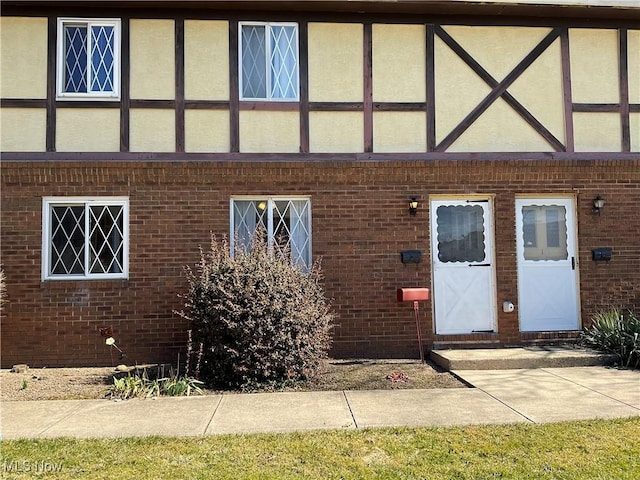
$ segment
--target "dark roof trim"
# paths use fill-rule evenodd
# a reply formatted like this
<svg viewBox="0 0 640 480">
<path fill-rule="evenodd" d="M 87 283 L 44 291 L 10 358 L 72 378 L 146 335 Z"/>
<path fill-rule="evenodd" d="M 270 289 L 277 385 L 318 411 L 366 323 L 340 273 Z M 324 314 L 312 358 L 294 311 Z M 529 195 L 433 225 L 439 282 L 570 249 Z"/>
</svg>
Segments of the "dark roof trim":
<svg viewBox="0 0 640 480">
<path fill-rule="evenodd" d="M 11 6 L 48 7 L 70 7 L 124 9 L 143 9 L 149 11 L 160 9 L 203 9 L 213 11 L 313 12 L 363 14 L 406 14 L 459 15 L 573 18 L 640 20 L 640 0 L 395 0 L 370 0 L 336 1 L 307 0 L 283 1 L 261 0 L 230 0 L 222 1 L 200 0 L 92 0 L 3 0 L 3 8 Z"/>
</svg>

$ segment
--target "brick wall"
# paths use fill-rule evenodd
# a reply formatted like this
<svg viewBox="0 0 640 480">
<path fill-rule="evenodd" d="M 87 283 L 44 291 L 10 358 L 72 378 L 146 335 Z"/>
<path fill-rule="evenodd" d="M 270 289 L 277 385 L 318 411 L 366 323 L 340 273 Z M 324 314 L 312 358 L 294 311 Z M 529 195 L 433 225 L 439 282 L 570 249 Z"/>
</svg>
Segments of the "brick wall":
<svg viewBox="0 0 640 480">
<path fill-rule="evenodd" d="M 2 171 L 1 254 L 7 281 L 7 301 L 2 312 L 2 368 L 21 362 L 34 366 L 95 365 L 118 363 L 99 335 L 99 327 L 111 326 L 128 362 L 177 361 L 178 351 L 184 354 L 187 324 L 172 312 L 180 307 L 179 293 L 186 289 L 182 266 L 197 262 L 199 245 L 208 245 L 210 231 L 222 236 L 229 233 L 229 198 L 234 195 L 310 195 L 312 203 L 313 258 L 322 257 L 327 292 L 337 313 L 333 354 L 337 356 L 418 356 L 412 306 L 396 302 L 395 291 L 398 286 L 431 286 L 428 195 L 494 194 L 497 301 L 517 299 L 514 211 L 516 194 L 577 194 L 579 264 L 583 321 L 598 308 L 612 304 L 640 309 L 640 222 L 637 211 L 640 200 L 640 160 L 612 162 L 586 161 L 448 161 L 374 162 L 331 161 L 310 163 L 200 162 L 3 162 Z M 41 214 L 43 196 L 113 196 L 130 197 L 130 264 L 128 280 L 70 281 L 41 281 Z M 434 337 L 431 304 L 420 309 L 426 343 L 505 345 L 565 334 L 520 335 L 516 313 L 498 312 L 498 334 Z M 597 264 L 591 261 L 591 248 L 613 246 L 613 261 Z M 398 252 L 409 249 L 423 250 L 423 263 L 403 266 Z M 598 193 L 607 201 L 600 217 L 591 213 L 591 201 Z M 408 216 L 408 199 L 416 195 L 421 203 L 416 217 Z"/>
</svg>

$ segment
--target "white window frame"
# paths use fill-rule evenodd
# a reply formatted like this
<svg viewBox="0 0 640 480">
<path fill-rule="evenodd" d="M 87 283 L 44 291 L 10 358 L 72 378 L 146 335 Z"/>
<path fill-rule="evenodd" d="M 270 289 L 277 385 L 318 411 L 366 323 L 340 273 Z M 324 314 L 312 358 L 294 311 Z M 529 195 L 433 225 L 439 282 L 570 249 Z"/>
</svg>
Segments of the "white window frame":
<svg viewBox="0 0 640 480">
<path fill-rule="evenodd" d="M 239 88 L 239 97 L 240 101 L 255 101 L 278 102 L 298 102 L 300 97 L 300 62 L 299 39 L 299 24 L 295 22 L 268 22 L 247 21 L 238 23 L 238 66 Z M 271 34 L 271 26 L 280 27 L 295 27 L 296 66 L 296 84 L 297 86 L 295 98 L 275 98 L 271 97 L 271 92 L 272 88 L 270 71 L 271 67 L 271 42 L 269 41 Z M 266 89 L 266 97 L 243 97 L 243 74 L 242 49 L 243 45 L 242 30 L 242 26 L 261 26 L 265 27 L 266 42 L 265 47 Z"/>
<path fill-rule="evenodd" d="M 44 197 L 42 205 L 42 280 L 91 280 L 128 278 L 129 268 L 129 197 Z M 85 222 L 84 229 L 85 240 L 83 264 L 84 268 L 84 274 L 51 274 L 51 208 L 56 206 L 85 206 Z M 89 229 L 89 217 L 86 213 L 90 206 L 121 206 L 123 214 L 122 245 L 123 252 L 122 267 L 122 272 L 114 273 L 92 273 L 88 272 L 89 256 L 89 245 L 90 237 L 87 233 Z"/>
<path fill-rule="evenodd" d="M 116 18 L 105 18 L 101 19 L 91 18 L 57 18 L 57 42 L 56 61 L 57 65 L 56 82 L 56 100 L 92 100 L 111 101 L 120 99 L 121 67 L 121 20 Z M 90 67 L 87 68 L 87 92 L 64 92 L 65 78 L 65 67 L 66 63 L 65 54 L 65 26 L 85 26 L 90 30 L 92 26 L 110 26 L 114 28 L 114 50 L 113 73 L 114 77 L 113 86 L 113 91 L 109 92 L 94 92 L 90 91 L 91 71 Z M 87 34 L 87 54 L 90 58 L 91 47 L 90 49 L 91 35 Z M 88 57 L 88 65 L 92 63 Z"/>
<path fill-rule="evenodd" d="M 308 255 L 305 266 L 309 269 L 313 263 L 313 253 L 312 240 L 313 236 L 312 229 L 312 205 L 311 198 L 307 196 L 267 196 L 269 195 L 257 196 L 254 195 L 250 196 L 233 196 L 230 200 L 230 247 L 231 255 L 234 256 L 235 244 L 235 230 L 234 201 L 267 201 L 267 232 L 268 246 L 272 247 L 275 241 L 273 229 L 273 214 L 275 207 L 275 203 L 279 201 L 303 201 L 307 202 L 308 214 L 308 223 L 307 227 L 308 235 Z"/>
</svg>

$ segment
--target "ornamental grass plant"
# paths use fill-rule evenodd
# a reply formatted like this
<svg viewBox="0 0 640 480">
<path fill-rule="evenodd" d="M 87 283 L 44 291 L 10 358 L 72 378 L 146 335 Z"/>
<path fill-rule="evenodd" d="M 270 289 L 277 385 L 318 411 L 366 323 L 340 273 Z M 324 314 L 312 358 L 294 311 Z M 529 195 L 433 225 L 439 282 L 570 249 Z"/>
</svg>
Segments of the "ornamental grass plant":
<svg viewBox="0 0 640 480">
<path fill-rule="evenodd" d="M 625 311 L 617 307 L 612 307 L 606 310 L 602 310 L 593 315 L 591 325 L 581 333 L 580 343 L 602 352 L 617 355 L 618 363 L 621 367 L 637 369 L 640 365 L 640 318 L 630 310 Z"/>
</svg>

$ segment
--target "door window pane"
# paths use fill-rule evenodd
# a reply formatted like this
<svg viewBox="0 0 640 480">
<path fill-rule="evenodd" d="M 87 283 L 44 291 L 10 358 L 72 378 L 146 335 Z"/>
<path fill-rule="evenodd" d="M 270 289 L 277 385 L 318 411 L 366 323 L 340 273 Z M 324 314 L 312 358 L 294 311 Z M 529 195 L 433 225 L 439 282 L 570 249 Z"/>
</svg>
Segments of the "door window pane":
<svg viewBox="0 0 640 480">
<path fill-rule="evenodd" d="M 486 258 L 483 208 L 479 205 L 452 206 L 441 206 L 437 208 L 436 216 L 437 226 L 438 257 L 439 261 L 444 263 L 463 262 L 483 262 Z"/>
<path fill-rule="evenodd" d="M 541 206 L 532 205 L 523 207 L 522 211 L 523 223 L 522 238 L 524 246 L 524 259 L 535 261 L 553 261 L 566 260 L 568 256 L 566 214 L 566 207 L 554 205 Z"/>
</svg>

